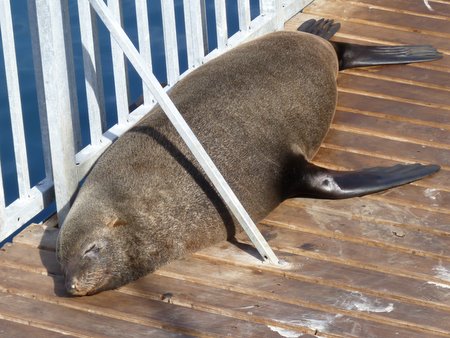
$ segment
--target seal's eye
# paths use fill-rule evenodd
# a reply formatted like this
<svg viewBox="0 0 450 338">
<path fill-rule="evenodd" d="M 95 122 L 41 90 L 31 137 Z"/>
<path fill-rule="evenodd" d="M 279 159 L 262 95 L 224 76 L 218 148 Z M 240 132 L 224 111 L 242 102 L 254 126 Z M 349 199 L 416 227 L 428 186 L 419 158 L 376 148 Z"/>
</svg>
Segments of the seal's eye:
<svg viewBox="0 0 450 338">
<path fill-rule="evenodd" d="M 98 246 L 94 243 L 94 244 L 87 249 L 84 253 L 84 255 L 91 255 L 96 254 L 100 251 L 100 247 Z"/>
</svg>

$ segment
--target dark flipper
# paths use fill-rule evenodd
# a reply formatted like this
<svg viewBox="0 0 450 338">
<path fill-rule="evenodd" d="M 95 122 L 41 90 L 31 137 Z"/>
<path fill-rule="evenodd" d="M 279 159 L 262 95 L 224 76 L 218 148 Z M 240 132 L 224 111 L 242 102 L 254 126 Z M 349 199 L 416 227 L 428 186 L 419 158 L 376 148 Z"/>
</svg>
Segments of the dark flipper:
<svg viewBox="0 0 450 338">
<path fill-rule="evenodd" d="M 319 36 L 327 40 L 331 39 L 340 28 L 340 23 L 334 23 L 334 20 L 324 19 L 317 20 L 311 19 L 304 22 L 297 30 Z"/>
<path fill-rule="evenodd" d="M 415 181 L 425 177 L 438 171 L 440 167 L 436 165 L 427 165 L 417 164 L 397 165 L 390 167 L 376 167 L 353 171 L 336 171 L 323 168 L 314 165 L 301 158 L 297 158 L 296 163 L 291 162 L 285 173 L 283 188 L 283 193 L 285 198 L 299 197 L 306 197 L 330 199 L 340 199 L 361 196 L 385 190 Z"/>
<path fill-rule="evenodd" d="M 436 60 L 442 58 L 442 54 L 432 47 L 427 45 L 407 46 L 369 46 L 337 42 L 331 42 L 338 56 L 340 70 L 357 67 L 393 64 L 403 64 L 428 61 Z M 340 24 L 328 19 L 319 19 L 321 20 L 310 19 L 303 23 L 297 30 L 316 35 L 328 40 L 340 29 Z"/>
<path fill-rule="evenodd" d="M 442 54 L 432 47 L 427 45 L 407 46 L 368 46 L 337 42 L 332 42 L 333 45 L 337 53 L 339 61 L 339 70 L 357 67 L 393 64 L 403 64 L 428 61 L 436 60 L 442 58 Z"/>
</svg>

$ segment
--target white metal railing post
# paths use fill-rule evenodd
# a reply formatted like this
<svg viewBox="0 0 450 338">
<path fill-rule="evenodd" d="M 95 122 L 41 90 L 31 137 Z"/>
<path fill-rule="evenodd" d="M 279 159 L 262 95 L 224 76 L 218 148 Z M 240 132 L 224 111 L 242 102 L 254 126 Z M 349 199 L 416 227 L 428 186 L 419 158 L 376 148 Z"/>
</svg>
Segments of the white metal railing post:
<svg viewBox="0 0 450 338">
<path fill-rule="evenodd" d="M 125 56 L 115 40 L 111 36 L 111 48 L 113 64 L 113 69 L 115 90 L 117 107 L 118 123 L 123 124 L 127 123 L 129 112 L 129 101 L 128 78 L 127 66 L 125 60 Z M 107 0 L 108 6 L 119 24 L 122 26 L 123 17 L 122 12 L 122 0 Z"/>
<path fill-rule="evenodd" d="M 178 48 L 176 30 L 175 13 L 174 4 L 172 0 L 161 0 L 162 22 L 163 26 L 164 44 L 166 65 L 167 77 L 167 82 L 169 86 L 173 85 L 178 81 L 180 73 L 179 68 L 178 52 Z"/>
<path fill-rule="evenodd" d="M 38 102 L 38 107 L 40 123 L 41 135 L 43 150 L 46 179 L 53 182 L 53 175 L 51 161 L 51 156 L 49 134 L 47 117 L 46 112 L 46 105 L 45 94 L 43 86 L 43 77 L 40 45 L 36 12 L 36 0 L 28 0 L 27 5 L 29 20 L 32 50 L 35 79 L 35 84 Z"/>
<path fill-rule="evenodd" d="M 238 12 L 239 30 L 242 31 L 247 31 L 250 27 L 251 18 L 250 9 L 250 4 L 249 0 L 239 0 L 237 1 L 238 5 Z"/>
<path fill-rule="evenodd" d="M 136 0 L 135 4 L 136 8 L 136 17 L 138 33 L 139 52 L 143 58 L 147 63 L 147 67 L 152 71 L 152 61 L 150 39 L 149 22 L 147 4 L 147 0 Z M 148 105 L 152 103 L 153 97 L 150 91 L 143 82 L 143 99 L 144 105 Z"/>
<path fill-rule="evenodd" d="M 283 8 L 283 1 L 281 0 L 260 0 L 260 8 L 261 14 L 267 16 L 274 17 L 274 29 L 277 30 L 281 29 L 283 27 L 284 23 L 282 12 Z"/>
<path fill-rule="evenodd" d="M 215 0 L 215 9 L 217 40 L 217 47 L 219 51 L 223 50 L 227 47 L 228 37 L 227 17 L 226 14 L 226 5 L 224 1 L 220 0 Z"/>
<path fill-rule="evenodd" d="M 204 46 L 203 26 L 202 21 L 202 11 L 201 4 L 200 0 L 183 0 L 184 9 L 184 13 L 186 32 L 185 36 L 186 40 L 188 63 L 188 68 L 195 68 L 201 64 L 205 55 Z"/>
<path fill-rule="evenodd" d="M 42 85 L 44 89 L 46 105 L 46 110 L 48 125 L 55 192 L 59 222 L 62 224 L 71 204 L 71 200 L 78 186 L 78 180 L 75 161 L 76 144 L 74 134 L 74 111 L 76 107 L 72 104 L 74 89 L 69 88 L 74 83 L 73 74 L 70 70 L 71 47 L 66 46 L 70 41 L 67 23 L 68 15 L 67 1 L 58 1 L 36 0 L 36 12 L 42 67 Z"/>
<path fill-rule="evenodd" d="M 18 180 L 19 194 L 20 198 L 25 198 L 29 195 L 30 187 L 30 181 L 28 169 L 28 161 L 26 147 L 22 110 L 22 106 L 20 98 L 20 90 L 16 56 L 13 29 L 10 2 L 9 0 L 0 1 L 0 27 L 3 50 L 8 98 L 10 112 L 14 150 Z"/>
<path fill-rule="evenodd" d="M 241 224 L 258 251 L 262 256 L 264 260 L 269 261 L 274 264 L 279 264 L 278 259 L 231 189 L 189 127 L 184 120 L 180 113 L 161 86 L 155 77 L 146 66 L 146 64 L 121 27 L 114 18 L 111 12 L 102 0 L 90 0 L 92 5 L 114 38 L 127 56 L 129 60 L 143 80 L 151 90 L 155 98 L 203 169 L 231 211 Z"/>
<path fill-rule="evenodd" d="M 209 51 L 208 30 L 207 23 L 207 19 L 206 0 L 200 0 L 201 10 L 202 31 L 203 39 L 203 46 L 204 54 L 207 54 Z"/>
<path fill-rule="evenodd" d="M 80 21 L 80 31 L 82 47 L 82 51 L 85 79 L 86 95 L 88 110 L 91 145 L 98 146 L 101 141 L 103 133 L 106 129 L 106 120 L 103 85 L 102 70 L 100 59 L 100 55 L 98 39 L 98 35 L 95 12 L 94 13 L 88 0 L 78 0 L 78 10 Z"/>
</svg>

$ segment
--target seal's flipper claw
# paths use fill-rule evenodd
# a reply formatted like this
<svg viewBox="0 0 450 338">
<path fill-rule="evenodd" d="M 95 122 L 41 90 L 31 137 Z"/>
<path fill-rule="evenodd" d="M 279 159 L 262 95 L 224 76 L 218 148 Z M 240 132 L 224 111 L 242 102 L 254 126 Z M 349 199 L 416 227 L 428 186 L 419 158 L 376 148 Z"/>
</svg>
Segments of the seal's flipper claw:
<svg viewBox="0 0 450 338">
<path fill-rule="evenodd" d="M 357 67 L 381 65 L 394 64 L 403 64 L 430 61 L 436 60 L 442 58 L 442 54 L 433 47 L 428 45 L 402 46 L 367 46 L 337 42 L 332 42 L 338 55 L 339 61 L 339 66 L 340 70 Z"/>
<path fill-rule="evenodd" d="M 340 24 L 336 23 L 332 20 L 326 19 L 322 19 L 318 20 L 312 19 L 306 21 L 301 25 L 299 26 L 298 31 L 304 32 L 316 35 L 321 37 L 327 40 L 331 39 L 340 28 Z"/>
<path fill-rule="evenodd" d="M 330 199 L 340 199 L 361 196 L 382 191 L 421 179 L 438 171 L 440 167 L 436 165 L 408 164 L 405 165 L 401 164 L 390 167 L 376 167 L 353 171 L 337 171 L 325 169 L 306 162 L 302 159 L 299 164 L 304 167 L 301 169 L 297 166 L 296 173 L 302 172 L 301 177 L 294 178 L 291 173 L 289 189 L 285 190 L 286 198 L 295 197 L 306 197 Z"/>
</svg>

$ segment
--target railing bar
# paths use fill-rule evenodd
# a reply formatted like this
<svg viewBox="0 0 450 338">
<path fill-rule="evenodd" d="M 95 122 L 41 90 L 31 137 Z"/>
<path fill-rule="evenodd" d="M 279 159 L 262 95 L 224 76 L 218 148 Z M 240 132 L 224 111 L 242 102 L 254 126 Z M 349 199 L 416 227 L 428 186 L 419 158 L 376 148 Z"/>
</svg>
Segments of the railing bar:
<svg viewBox="0 0 450 338">
<path fill-rule="evenodd" d="M 162 20 L 163 26 L 164 44 L 166 64 L 167 74 L 167 82 L 169 86 L 174 85 L 178 80 L 180 73 L 179 68 L 177 36 L 176 31 L 175 13 L 174 4 L 172 0 L 161 0 Z"/>
<path fill-rule="evenodd" d="M 206 0 L 200 0 L 201 12 L 202 35 L 203 37 L 203 48 L 204 54 L 207 54 L 209 51 L 208 31 L 207 18 Z"/>
<path fill-rule="evenodd" d="M 203 34 L 202 19 L 202 11 L 201 9 L 200 0 L 184 0 L 183 2 L 185 22 L 186 32 L 186 39 L 188 62 L 188 68 L 192 68 L 196 67 L 200 65 L 204 56 Z"/>
<path fill-rule="evenodd" d="M 5 214 L 6 219 L 5 222 L 6 226 L 3 228 L 0 226 L 0 241 L 2 241 L 40 212 L 50 205 L 50 204 L 54 199 L 54 195 L 53 182 L 47 179 L 44 179 L 31 189 L 29 198 L 25 199 L 18 199 L 6 207 Z M 2 221 L 0 217 L 0 224 Z"/>
<path fill-rule="evenodd" d="M 78 0 L 78 8 L 83 59 L 85 79 L 86 94 L 88 110 L 90 132 L 91 144 L 95 146 L 100 143 L 103 132 L 106 128 L 106 123 L 103 86 L 102 71 L 100 59 L 96 18 L 95 14 L 88 0 Z"/>
<path fill-rule="evenodd" d="M 139 50 L 142 57 L 147 63 L 147 67 L 152 71 L 152 61 L 150 39 L 149 22 L 147 4 L 147 0 L 136 0 L 135 4 L 136 8 L 136 15 L 138 35 Z M 144 104 L 149 104 L 153 101 L 153 97 L 150 91 L 147 86 L 143 82 L 143 92 Z"/>
<path fill-rule="evenodd" d="M 69 96 L 71 108 L 72 119 L 72 125 L 75 148 L 77 150 L 81 149 L 82 144 L 81 139 L 81 132 L 80 119 L 78 107 L 78 102 L 75 75 L 75 69 L 74 64 L 71 32 L 70 17 L 67 3 L 61 5 L 62 15 L 62 23 L 65 45 L 66 69 L 68 76 L 68 81 L 69 85 L 68 87 L 70 95 Z"/>
<path fill-rule="evenodd" d="M 151 90 L 155 98 L 203 169 L 231 211 L 241 224 L 251 240 L 263 258 L 275 264 L 279 263 L 278 259 L 233 192 L 189 127 L 154 75 L 149 71 L 141 57 L 123 30 L 120 25 L 118 25 L 111 12 L 105 5 L 102 0 L 89 0 L 100 17 L 108 28 L 111 34 L 117 41 L 138 73 Z"/>
<path fill-rule="evenodd" d="M 30 181 L 28 167 L 28 162 L 24 129 L 21 100 L 20 97 L 20 87 L 19 82 L 13 30 L 10 2 L 7 0 L 5 1 L 0 1 L 0 27 L 3 49 L 4 60 L 6 80 L 11 120 L 14 149 L 17 173 L 19 193 L 20 198 L 27 197 L 30 189 Z"/>
<path fill-rule="evenodd" d="M 42 85 L 44 89 L 46 104 L 46 110 L 49 132 L 56 201 L 59 221 L 61 225 L 70 207 L 72 198 L 78 186 L 78 180 L 75 162 L 75 155 L 76 147 L 74 133 L 74 105 L 72 104 L 74 91 L 69 88 L 73 85 L 73 79 L 71 79 L 69 51 L 72 49 L 67 46 L 70 42 L 67 31 L 68 17 L 68 3 L 64 1 L 35 0 L 42 67 Z"/>
<path fill-rule="evenodd" d="M 238 0 L 238 9 L 239 27 L 240 31 L 246 31 L 249 29 L 251 20 L 250 5 L 249 0 Z"/>
<path fill-rule="evenodd" d="M 38 106 L 43 153 L 46 178 L 51 181 L 53 180 L 49 134 L 46 110 L 46 102 L 45 97 L 42 64 L 40 45 L 40 41 L 38 33 L 38 27 L 36 13 L 36 4 L 35 0 L 28 0 L 27 4 L 32 48 L 33 62 L 35 74 L 35 84 L 38 102 Z"/>
<path fill-rule="evenodd" d="M 111 48 L 113 65 L 113 69 L 116 101 L 117 105 L 118 123 L 120 124 L 128 122 L 129 104 L 128 77 L 127 66 L 125 60 L 125 56 L 115 40 L 111 36 Z M 122 0 L 108 0 L 107 2 L 109 7 L 115 18 L 120 24 L 122 26 Z"/>
<path fill-rule="evenodd" d="M 215 0 L 215 10 L 216 26 L 217 42 L 217 46 L 218 50 L 222 50 L 222 49 L 226 48 L 228 40 L 227 16 L 226 11 L 226 3 L 222 0 Z"/>
</svg>

